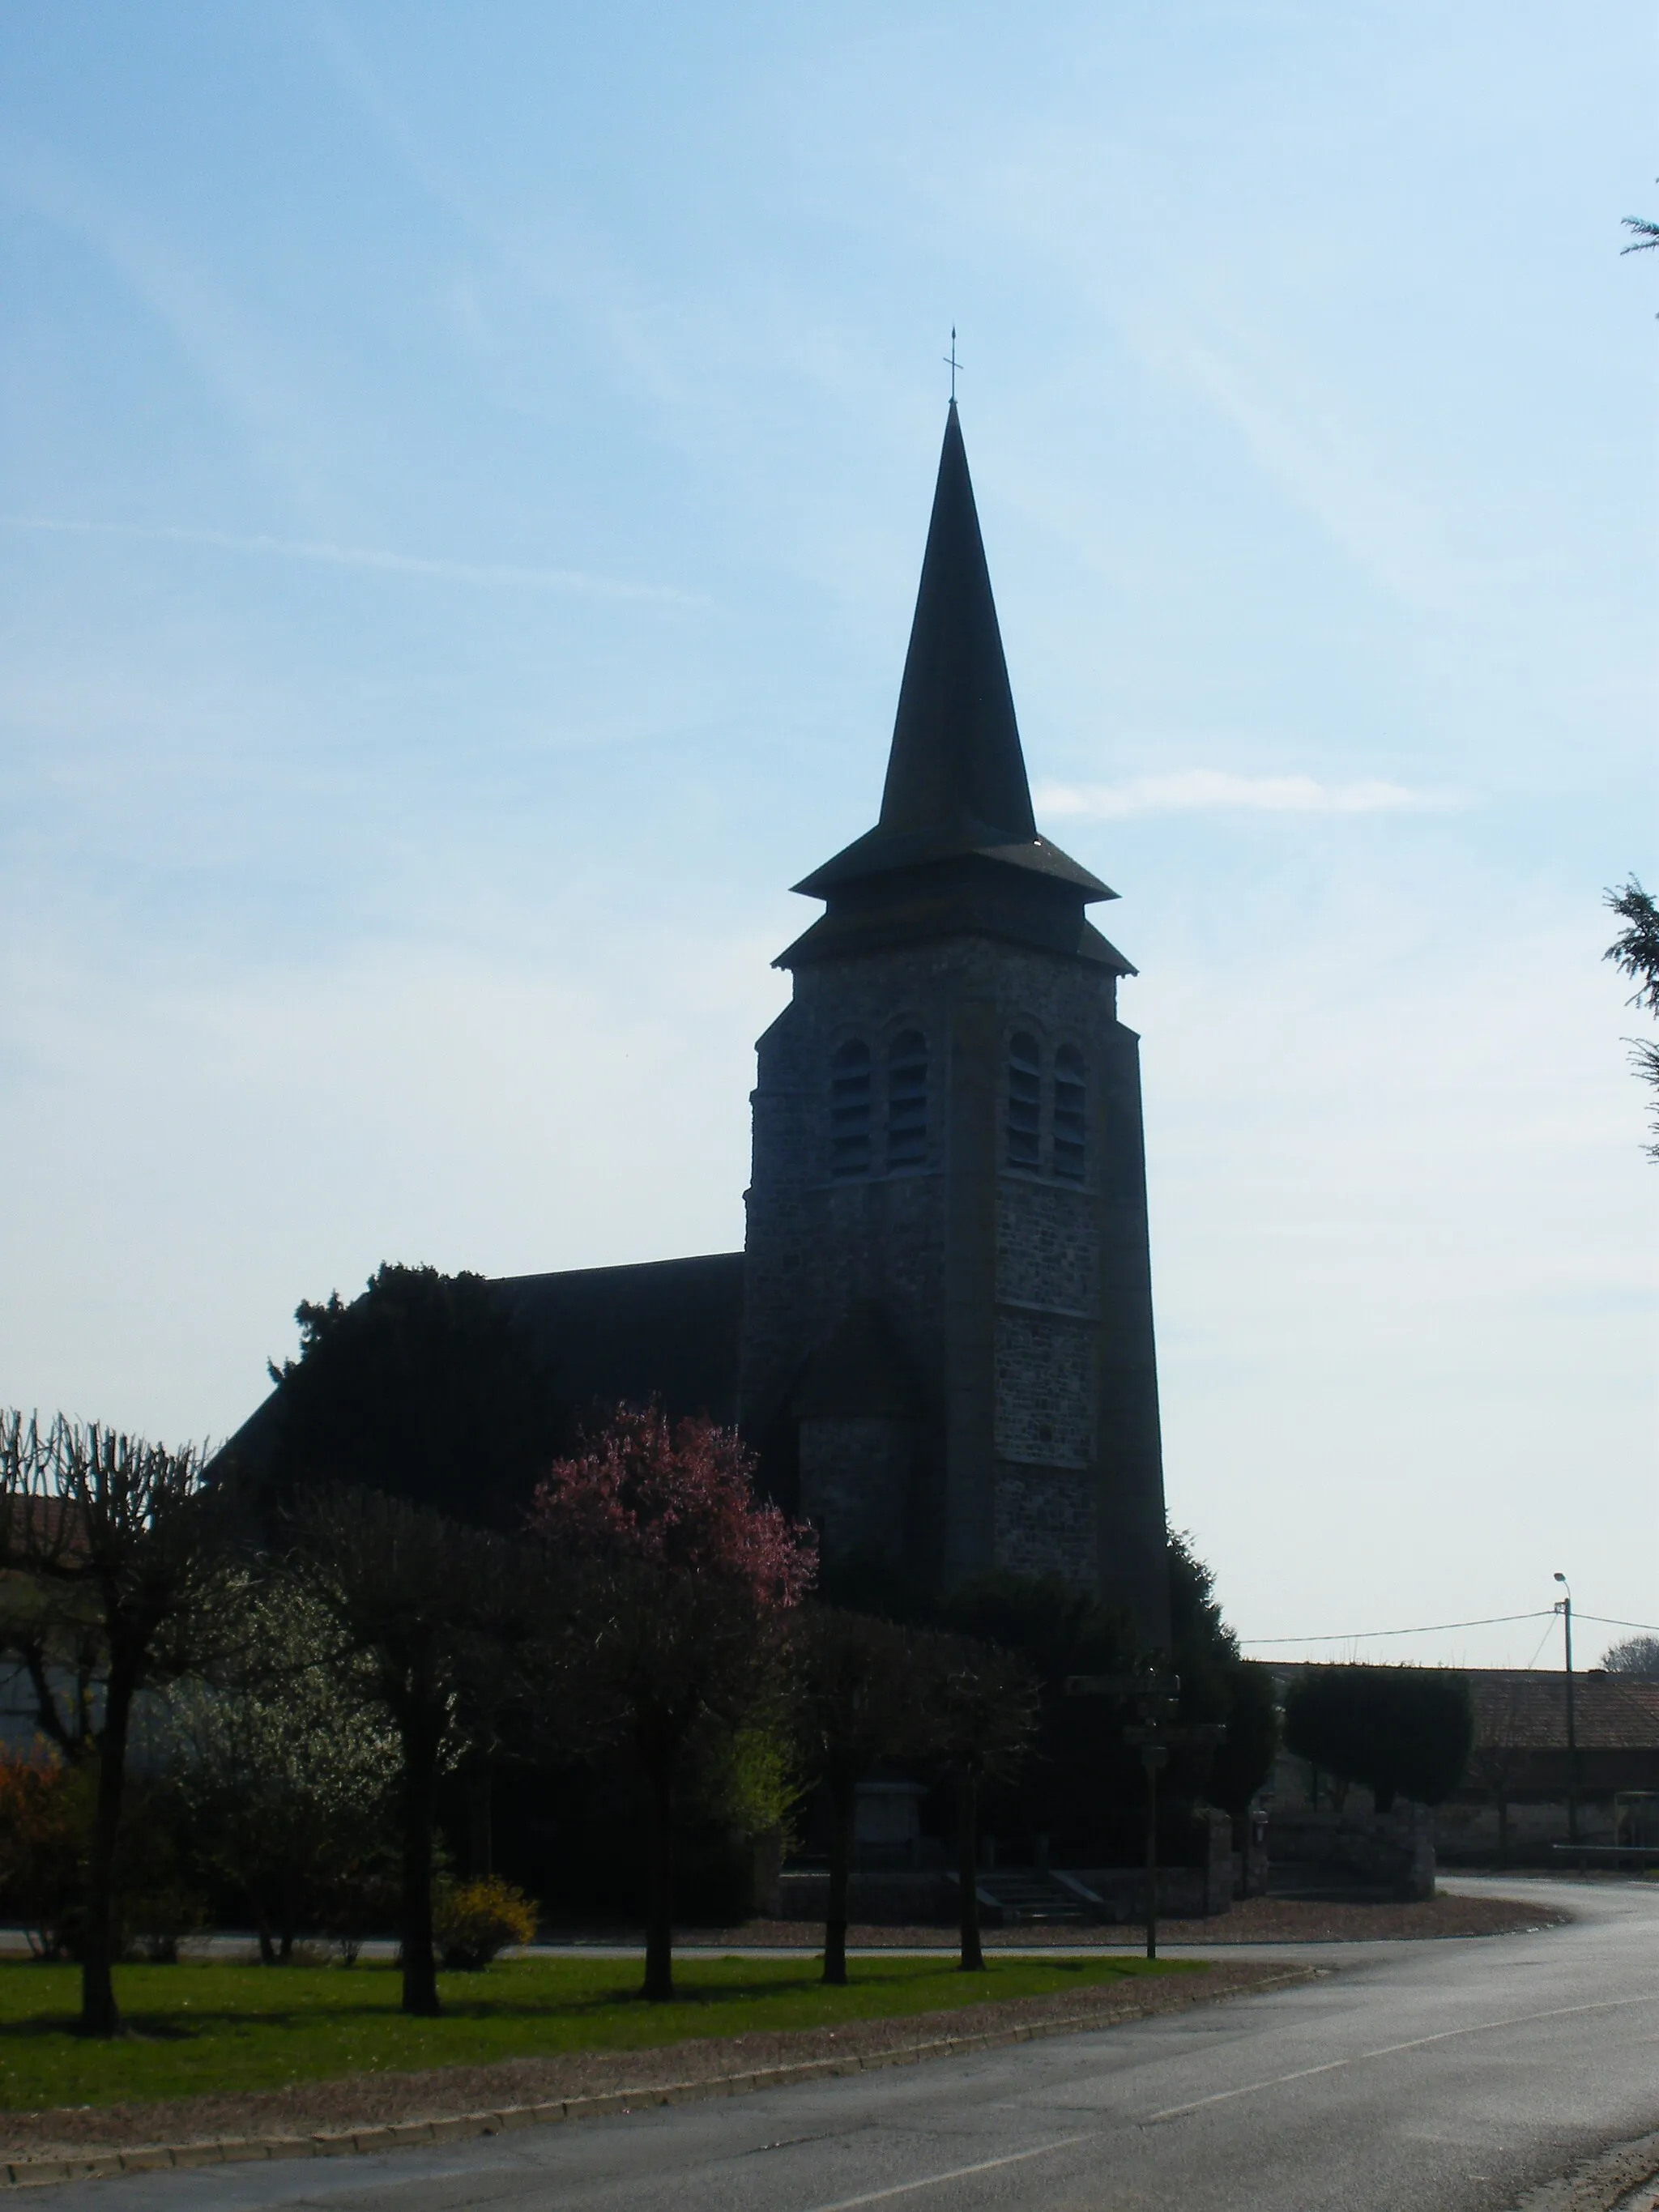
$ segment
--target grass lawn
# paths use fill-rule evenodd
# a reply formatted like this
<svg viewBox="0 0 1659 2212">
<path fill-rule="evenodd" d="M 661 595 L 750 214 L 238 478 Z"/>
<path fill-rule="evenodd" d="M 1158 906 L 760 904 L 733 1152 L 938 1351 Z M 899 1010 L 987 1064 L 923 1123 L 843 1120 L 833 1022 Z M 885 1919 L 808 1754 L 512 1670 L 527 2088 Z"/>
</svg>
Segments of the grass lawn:
<svg viewBox="0 0 1659 2212">
<path fill-rule="evenodd" d="M 398 2010 L 400 1977 L 392 1966 L 257 1967 L 204 1964 L 118 1967 L 115 1982 L 127 2033 L 112 2044 L 87 2043 L 71 2033 L 80 1988 L 77 1969 L 27 1961 L 0 1963 L 0 2109 L 15 2110 L 273 2089 L 292 2081 L 357 2072 L 416 2069 L 558 2052 L 639 2049 L 699 2037 L 782 2031 L 933 2011 L 977 2002 L 1092 1990 L 1148 1974 L 1203 1972 L 1200 1964 L 1112 1958 L 991 1960 L 983 1974 L 962 1974 L 948 1956 L 857 1959 L 848 1988 L 828 1990 L 817 1979 L 819 1961 L 683 1954 L 676 1960 L 677 2002 L 649 2007 L 636 1995 L 641 1970 L 633 1960 L 570 1959 L 501 1962 L 483 1973 L 441 1975 L 444 2015 L 434 2021 L 405 2018 Z"/>
</svg>

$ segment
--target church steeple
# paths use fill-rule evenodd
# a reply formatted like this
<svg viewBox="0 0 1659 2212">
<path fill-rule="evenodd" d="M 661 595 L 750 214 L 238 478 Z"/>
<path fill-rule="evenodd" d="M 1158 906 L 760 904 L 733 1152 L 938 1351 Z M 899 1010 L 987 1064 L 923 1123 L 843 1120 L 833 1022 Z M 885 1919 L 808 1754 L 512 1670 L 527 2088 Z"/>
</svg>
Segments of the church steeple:
<svg viewBox="0 0 1659 2212">
<path fill-rule="evenodd" d="M 746 1236 L 739 1422 L 760 1453 L 768 1493 L 816 1525 L 826 1560 L 888 1571 L 920 1595 L 994 1571 L 1059 1577 L 1133 1613 L 1141 1650 L 1169 1648 L 1169 1600 L 1136 1036 L 1116 1019 L 1117 982 L 1132 968 L 1086 920 L 1090 902 L 1114 894 L 1038 835 L 957 409 L 951 404 L 945 436 L 878 823 L 798 887 L 827 908 L 776 962 L 792 973 L 791 999 L 759 1041 Z"/>
<path fill-rule="evenodd" d="M 908 835 L 942 840 L 952 846 L 970 836 L 975 845 L 1028 842 L 1037 835 L 1012 699 L 957 406 L 953 400 L 949 410 L 880 815 L 879 831 L 885 837 Z"/>
<path fill-rule="evenodd" d="M 782 957 L 819 957 L 854 933 L 867 939 L 878 917 L 914 936 L 932 915 L 923 933 L 935 933 L 946 923 L 941 896 L 949 890 L 951 928 L 976 927 L 963 905 L 994 907 L 995 917 L 978 924 L 1000 935 L 1028 933 L 1012 920 L 1018 908 L 1034 921 L 1035 878 L 1048 879 L 1040 935 L 1050 943 L 1060 916 L 1057 896 L 1073 920 L 1079 952 L 1095 959 L 1109 950 L 1082 918 L 1082 905 L 1116 894 L 1038 834 L 957 404 L 949 406 L 924 557 L 878 825 L 794 886 L 801 893 L 827 899 L 831 911 Z M 1022 896 L 1006 880 L 1008 870 L 1017 870 L 1030 890 Z"/>
</svg>

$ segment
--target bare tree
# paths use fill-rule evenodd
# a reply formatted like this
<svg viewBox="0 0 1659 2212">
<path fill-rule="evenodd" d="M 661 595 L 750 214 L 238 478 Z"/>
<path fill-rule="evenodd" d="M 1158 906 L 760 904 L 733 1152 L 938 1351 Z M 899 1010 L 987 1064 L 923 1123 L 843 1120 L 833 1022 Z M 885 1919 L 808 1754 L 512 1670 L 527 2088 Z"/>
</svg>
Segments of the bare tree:
<svg viewBox="0 0 1659 2212">
<path fill-rule="evenodd" d="M 192 1447 L 176 1451 L 102 1426 L 57 1418 L 48 1428 L 13 1412 L 0 1418 L 0 1570 L 18 1577 L 17 1593 L 27 1601 L 40 1660 L 33 1667 L 43 1730 L 68 1750 L 77 1730 L 97 1766 L 82 1960 L 81 2030 L 111 2037 L 120 2027 L 112 1970 L 119 1947 L 114 1887 L 134 1699 L 141 1688 L 197 1671 L 224 1620 L 215 1601 L 220 1584 L 217 1501 L 203 1486 L 201 1456 Z M 93 1687 L 77 1674 L 72 1719 L 60 1705 L 50 1683 L 52 1654 L 74 1651 L 97 1675 Z"/>
<path fill-rule="evenodd" d="M 823 1978 L 827 1984 L 845 1984 L 849 1879 L 853 1857 L 858 1785 L 879 1761 L 927 1754 L 927 1712 L 912 1638 L 904 1630 L 881 1620 L 830 1607 L 805 1607 L 793 1625 L 790 1643 L 794 1671 L 793 1720 L 805 1773 L 823 1784 L 830 1818 L 830 1863 Z"/>
<path fill-rule="evenodd" d="M 1610 1674 L 1632 1680 L 1659 1683 L 1659 1634 L 1643 1632 L 1626 1637 L 1613 1644 L 1602 1656 L 1601 1665 Z"/>
</svg>

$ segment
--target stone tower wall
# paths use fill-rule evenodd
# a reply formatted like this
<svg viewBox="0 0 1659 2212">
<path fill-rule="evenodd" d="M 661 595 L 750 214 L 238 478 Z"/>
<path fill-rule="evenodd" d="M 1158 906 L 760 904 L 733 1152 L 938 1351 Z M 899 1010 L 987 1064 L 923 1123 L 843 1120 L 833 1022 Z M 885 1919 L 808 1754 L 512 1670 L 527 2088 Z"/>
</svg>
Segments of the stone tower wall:
<svg viewBox="0 0 1659 2212">
<path fill-rule="evenodd" d="M 878 1307 L 915 1380 L 914 1419 L 847 1401 L 796 1425 L 800 1509 L 823 1516 L 829 1544 L 840 1527 L 947 1583 L 994 1565 L 1060 1575 L 1136 1607 L 1147 1643 L 1167 1637 L 1163 1513 L 1135 1038 L 1115 1020 L 1114 972 L 1101 963 L 974 937 L 823 960 L 797 969 L 794 1000 L 760 1042 L 747 1242 L 742 1396 L 745 1425 L 763 1441 L 789 1428 L 791 1396 L 857 1301 Z M 920 1166 L 886 1171 L 882 1071 L 892 1041 L 914 1028 L 928 1041 L 927 1146 Z M 853 1036 L 870 1044 L 873 1062 L 871 1173 L 838 1182 L 830 1175 L 830 1060 Z M 1079 1185 L 1054 1174 L 1054 1056 L 1066 1045 L 1081 1052 L 1085 1070 L 1085 1175 Z M 1036 1040 L 1042 1074 L 1036 1168 L 1009 1163 L 1009 1048 L 1019 1032 Z"/>
</svg>

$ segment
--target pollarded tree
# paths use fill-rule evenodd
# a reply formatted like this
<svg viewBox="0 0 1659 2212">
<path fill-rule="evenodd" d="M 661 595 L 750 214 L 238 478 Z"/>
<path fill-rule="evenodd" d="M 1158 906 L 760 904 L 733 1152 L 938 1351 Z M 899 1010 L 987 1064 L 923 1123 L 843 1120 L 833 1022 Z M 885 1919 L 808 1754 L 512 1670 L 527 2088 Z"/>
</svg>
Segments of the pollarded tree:
<svg viewBox="0 0 1659 2212">
<path fill-rule="evenodd" d="M 778 1656 L 777 1623 L 810 1586 L 816 1561 L 810 1534 L 753 1495 L 754 1462 L 735 1434 L 697 1418 L 671 1425 L 659 1407 L 642 1412 L 623 1408 L 574 1456 L 556 1462 L 538 1492 L 528 1527 L 558 1557 L 583 1571 L 582 1605 L 601 1695 L 634 1752 L 647 1786 L 649 1872 L 645 1996 L 653 2002 L 672 1999 L 673 1825 L 676 1794 L 695 1732 L 707 1721 L 736 1728 L 766 1696 Z"/>
<path fill-rule="evenodd" d="M 830 1875 L 823 1976 L 825 1984 L 845 1984 L 849 1879 L 853 1856 L 858 1785 L 880 1761 L 925 1758 L 931 1747 L 926 1682 L 919 1670 L 915 1640 L 904 1629 L 885 1621 L 823 1606 L 801 1607 L 790 1634 L 794 1729 L 805 1774 L 824 1787 L 830 1815 Z"/>
<path fill-rule="evenodd" d="M 917 1639 L 916 1647 L 929 1747 L 935 1761 L 955 1778 L 957 1788 L 961 1971 L 981 1972 L 984 1965 L 978 1895 L 980 1799 L 986 1784 L 1012 1779 L 1026 1757 L 1037 1729 L 1040 1688 L 1034 1671 L 1024 1657 L 969 1638 L 934 1632 Z"/>
<path fill-rule="evenodd" d="M 118 1948 L 115 1880 L 135 1699 L 141 1690 L 197 1671 L 229 1629 L 223 1602 L 219 1502 L 203 1486 L 201 1457 L 192 1448 L 178 1450 L 60 1416 L 46 1429 L 14 1412 L 0 1419 L 0 1571 L 15 1578 L 9 1595 L 26 1601 L 48 1653 L 62 1643 L 95 1653 L 96 1683 L 83 1715 L 97 1771 L 82 1941 L 81 2030 L 112 2037 L 120 2027 L 112 1972 Z"/>
<path fill-rule="evenodd" d="M 436 1790 L 446 1761 L 465 1750 L 465 1714 L 472 1698 L 496 1696 L 505 1652 L 527 1643 L 534 1629 L 534 1588 L 514 1546 L 489 1531 L 465 1526 L 429 1508 L 369 1490 L 333 1489 L 303 1495 L 294 1508 L 292 1570 L 332 1624 L 341 1650 L 364 1662 L 364 1684 L 390 1717 L 399 1739 L 402 1843 L 402 2009 L 431 2016 L 440 2010 L 433 1943 L 433 1894 Z"/>
<path fill-rule="evenodd" d="M 1285 1739 L 1289 1750 L 1318 1767 L 1371 1789 L 1378 1812 L 1389 1812 L 1397 1795 L 1428 1806 L 1439 1803 L 1456 1788 L 1466 1769 L 1474 1740 L 1474 1714 L 1468 1678 L 1452 1669 L 1358 1665 L 1311 1668 L 1292 1684 L 1285 1701 Z"/>
</svg>

